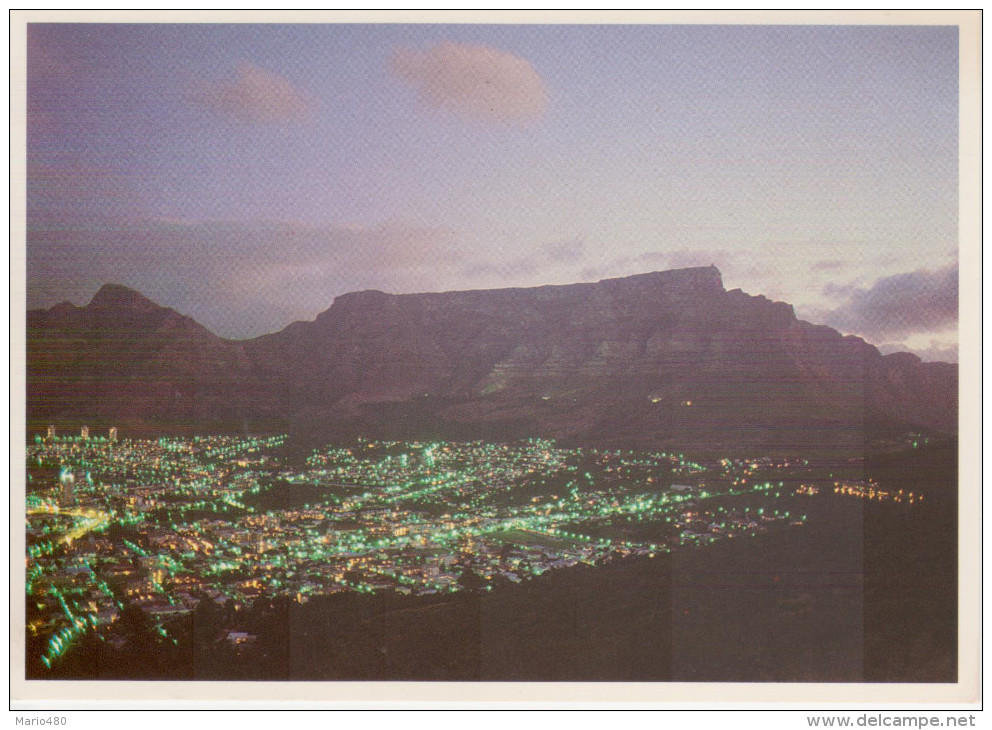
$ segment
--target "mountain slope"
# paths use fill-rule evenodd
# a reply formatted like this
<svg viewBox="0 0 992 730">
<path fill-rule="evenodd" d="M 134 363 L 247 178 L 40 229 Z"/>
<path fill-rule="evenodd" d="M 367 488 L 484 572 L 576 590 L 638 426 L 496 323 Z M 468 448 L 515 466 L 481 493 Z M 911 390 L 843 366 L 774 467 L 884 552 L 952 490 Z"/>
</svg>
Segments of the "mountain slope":
<svg viewBox="0 0 992 730">
<path fill-rule="evenodd" d="M 782 447 L 824 443 L 856 447 L 871 429 L 921 429 L 951 432 L 956 428 L 957 368 L 943 363 L 923 363 L 907 353 L 884 357 L 864 341 L 797 320 L 790 305 L 724 289 L 718 270 L 710 267 L 653 273 L 586 284 L 518 289 L 397 295 L 368 291 L 342 295 L 312 322 L 297 322 L 277 333 L 243 342 L 223 341 L 188 319 L 119 287 L 105 287 L 85 309 L 64 305 L 29 315 L 29 413 L 40 418 L 95 409 L 108 417 L 183 423 L 200 432 L 210 423 L 281 420 L 300 434 L 316 437 L 495 437 L 550 436 L 568 441 L 631 445 Z"/>
<path fill-rule="evenodd" d="M 126 287 L 106 284 L 84 308 L 63 302 L 49 310 L 32 310 L 27 317 L 27 398 L 29 423 L 96 424 L 121 423 L 198 430 L 244 418 L 265 410 L 264 390 L 254 378 L 243 345 L 216 336 L 190 318 L 160 306 Z"/>
</svg>

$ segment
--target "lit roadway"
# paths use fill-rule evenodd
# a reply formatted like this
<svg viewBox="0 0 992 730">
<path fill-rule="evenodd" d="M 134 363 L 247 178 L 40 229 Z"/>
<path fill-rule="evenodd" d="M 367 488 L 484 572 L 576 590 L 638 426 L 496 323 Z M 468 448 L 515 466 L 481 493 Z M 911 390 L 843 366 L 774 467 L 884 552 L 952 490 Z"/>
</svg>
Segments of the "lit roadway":
<svg viewBox="0 0 992 730">
<path fill-rule="evenodd" d="M 72 529 L 60 536 L 57 542 L 62 543 L 71 542 L 81 537 L 90 531 L 103 526 L 110 520 L 110 516 L 97 510 L 81 508 L 54 510 L 44 507 L 27 510 L 27 515 L 51 514 L 65 515 L 79 520 Z"/>
</svg>

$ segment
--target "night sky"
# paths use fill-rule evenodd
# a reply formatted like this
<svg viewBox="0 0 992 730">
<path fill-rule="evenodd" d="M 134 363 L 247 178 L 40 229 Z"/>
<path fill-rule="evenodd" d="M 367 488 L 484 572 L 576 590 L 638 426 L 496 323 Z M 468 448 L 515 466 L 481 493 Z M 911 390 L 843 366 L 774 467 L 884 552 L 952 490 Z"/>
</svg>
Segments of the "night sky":
<svg viewBox="0 0 992 730">
<path fill-rule="evenodd" d="M 931 359 L 957 359 L 958 50 L 957 27 L 905 26 L 134 25 L 30 24 L 28 32 L 28 308 L 68 301 L 83 305 L 106 281 L 126 284 L 229 337 L 252 337 L 323 312 L 338 294 L 368 288 L 407 292 L 567 283 L 711 263 L 723 272 L 725 286 L 792 302 L 800 317 Z"/>
</svg>

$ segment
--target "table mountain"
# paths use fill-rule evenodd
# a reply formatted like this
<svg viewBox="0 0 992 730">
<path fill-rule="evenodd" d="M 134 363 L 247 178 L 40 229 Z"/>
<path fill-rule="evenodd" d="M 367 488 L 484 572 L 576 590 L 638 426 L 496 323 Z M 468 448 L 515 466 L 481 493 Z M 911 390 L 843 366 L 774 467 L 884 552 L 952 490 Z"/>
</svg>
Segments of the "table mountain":
<svg viewBox="0 0 992 730">
<path fill-rule="evenodd" d="M 312 322 L 297 322 L 276 333 L 245 341 L 230 341 L 122 286 L 106 285 L 85 308 L 66 304 L 28 313 L 28 418 L 33 425 L 90 419 L 202 432 L 218 428 L 259 429 L 265 424 L 317 439 L 367 437 L 511 438 L 546 435 L 568 442 L 643 446 L 781 448 L 833 445 L 858 448 L 870 432 L 907 429 L 954 433 L 957 421 L 957 366 L 945 363 L 925 363 L 907 353 L 884 356 L 863 340 L 796 319 L 791 305 L 725 288 L 714 266 L 652 273 L 591 283 L 531 288 L 395 295 L 372 290 L 342 295 Z"/>
</svg>

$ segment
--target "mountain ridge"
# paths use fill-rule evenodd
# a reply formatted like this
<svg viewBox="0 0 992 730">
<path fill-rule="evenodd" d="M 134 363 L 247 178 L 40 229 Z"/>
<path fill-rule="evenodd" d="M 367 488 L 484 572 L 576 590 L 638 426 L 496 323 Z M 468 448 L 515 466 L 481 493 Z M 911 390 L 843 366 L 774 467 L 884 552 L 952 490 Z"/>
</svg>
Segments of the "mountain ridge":
<svg viewBox="0 0 992 730">
<path fill-rule="evenodd" d="M 725 288 L 716 267 L 695 267 L 577 284 L 400 295 L 371 290 L 342 294 L 311 321 L 294 322 L 280 331 L 245 340 L 229 340 L 121 285 L 105 285 L 84 308 L 62 304 L 28 313 L 28 421 L 114 420 L 181 429 L 281 427 L 327 437 L 554 437 L 565 441 L 648 445 L 781 447 L 823 440 L 856 447 L 869 430 L 914 428 L 950 433 L 956 428 L 957 367 L 946 363 L 925 363 L 907 352 L 884 356 L 865 340 L 797 319 L 791 305 Z"/>
</svg>

